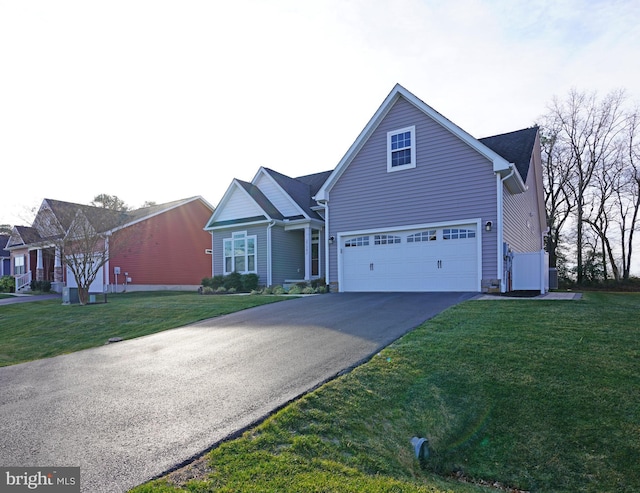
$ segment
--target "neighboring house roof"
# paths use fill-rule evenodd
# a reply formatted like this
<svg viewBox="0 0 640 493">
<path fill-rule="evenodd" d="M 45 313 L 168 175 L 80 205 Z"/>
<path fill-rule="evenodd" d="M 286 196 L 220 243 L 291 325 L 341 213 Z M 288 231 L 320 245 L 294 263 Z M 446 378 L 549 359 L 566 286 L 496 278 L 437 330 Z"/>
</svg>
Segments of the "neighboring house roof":
<svg viewBox="0 0 640 493">
<path fill-rule="evenodd" d="M 118 211 L 92 206 L 50 199 L 44 199 L 32 227 L 20 226 L 15 227 L 8 246 L 14 247 L 40 243 L 50 241 L 64 232 L 68 231 L 78 214 L 82 214 L 95 230 L 99 233 L 108 233 L 131 225 L 195 200 L 201 200 L 213 211 L 213 207 L 200 197 L 196 196 L 189 198 L 129 211 Z M 40 221 L 39 215 L 46 210 L 50 210 L 54 218 L 47 217 L 45 221 Z M 50 225 L 50 220 L 55 220 L 58 224 Z"/>
<path fill-rule="evenodd" d="M 523 181 L 526 181 L 537 134 L 539 129 L 538 127 L 534 127 L 479 139 L 479 141 L 509 161 L 515 164 L 518 171 Z"/>
<path fill-rule="evenodd" d="M 12 247 L 17 247 L 39 242 L 43 240 L 36 228 L 24 226 L 15 226 L 9 241 L 6 246 L 7 248 Z"/>
<path fill-rule="evenodd" d="M 344 156 L 315 196 L 316 200 L 323 201 L 328 200 L 328 193 L 335 184 L 354 158 L 362 148 L 391 109 L 399 99 L 403 98 L 433 120 L 492 162 L 494 172 L 507 177 L 508 184 L 512 190 L 521 192 L 527 189 L 519 173 L 509 174 L 515 165 L 507 159 L 479 141 L 397 83 Z"/>
<path fill-rule="evenodd" d="M 5 251 L 5 247 L 9 241 L 10 235 L 0 235 L 0 258 L 9 257 L 10 257 L 10 252 L 6 250 Z"/>
</svg>

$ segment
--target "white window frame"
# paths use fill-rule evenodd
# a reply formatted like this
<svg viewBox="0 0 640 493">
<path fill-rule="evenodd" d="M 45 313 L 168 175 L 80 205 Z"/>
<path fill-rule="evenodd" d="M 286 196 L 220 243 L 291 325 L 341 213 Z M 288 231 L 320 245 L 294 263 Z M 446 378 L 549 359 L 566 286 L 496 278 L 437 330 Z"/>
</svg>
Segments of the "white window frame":
<svg viewBox="0 0 640 493">
<path fill-rule="evenodd" d="M 416 144 L 415 125 L 387 132 L 387 172 L 393 172 L 402 170 L 411 169 L 416 167 Z M 392 149 L 392 137 L 405 132 L 410 132 L 410 146 L 400 147 L 402 148 Z M 411 162 L 406 164 L 393 166 L 392 163 L 393 157 L 393 153 L 407 150 L 408 148 L 410 150 L 411 158 Z"/>
<path fill-rule="evenodd" d="M 231 238 L 223 238 L 223 273 L 226 275 L 236 272 L 243 274 L 252 273 L 257 273 L 257 235 L 247 235 L 247 231 L 241 231 L 239 232 L 233 232 Z M 235 255 L 235 249 L 234 245 L 236 241 L 241 241 L 244 240 L 244 255 Z M 236 270 L 236 257 L 244 257 L 245 270 Z M 248 252 L 248 247 L 249 241 L 253 241 L 253 253 L 251 256 Z M 253 256 L 253 270 L 248 270 L 249 262 L 249 257 Z M 231 270 L 227 270 L 227 258 L 231 258 Z M 226 256 L 227 249 L 227 245 L 229 245 L 231 253 L 230 257 Z"/>
<path fill-rule="evenodd" d="M 14 275 L 22 275 L 26 274 L 26 267 L 25 256 L 23 255 L 16 255 L 14 258 Z"/>
</svg>

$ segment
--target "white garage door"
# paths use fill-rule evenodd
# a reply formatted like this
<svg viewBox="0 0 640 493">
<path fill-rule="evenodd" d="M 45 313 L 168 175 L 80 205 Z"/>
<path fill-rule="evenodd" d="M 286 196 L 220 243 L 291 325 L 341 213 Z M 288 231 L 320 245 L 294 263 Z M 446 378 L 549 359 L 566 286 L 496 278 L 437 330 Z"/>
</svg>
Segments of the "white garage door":
<svg viewBox="0 0 640 493">
<path fill-rule="evenodd" d="M 478 243 L 477 224 L 446 227 L 421 229 L 405 231 L 391 231 L 383 233 L 361 234 L 342 237 L 340 248 L 342 277 L 340 283 L 340 291 L 387 291 L 479 291 Z"/>
</svg>

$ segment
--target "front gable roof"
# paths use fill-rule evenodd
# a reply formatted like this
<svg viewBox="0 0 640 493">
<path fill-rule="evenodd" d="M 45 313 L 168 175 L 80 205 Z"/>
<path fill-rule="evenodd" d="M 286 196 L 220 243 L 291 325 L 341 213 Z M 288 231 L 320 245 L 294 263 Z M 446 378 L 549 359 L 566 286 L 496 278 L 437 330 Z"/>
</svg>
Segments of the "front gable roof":
<svg viewBox="0 0 640 493">
<path fill-rule="evenodd" d="M 6 246 L 7 249 L 12 248 L 25 246 L 34 243 L 42 242 L 42 238 L 38 232 L 36 228 L 24 226 L 14 226 L 12 233 Z"/>
<path fill-rule="evenodd" d="M 514 188 L 524 190 L 524 184 L 518 174 L 509 175 L 514 165 L 502 156 L 473 137 L 418 98 L 399 84 L 396 84 L 368 123 L 315 196 L 316 201 L 320 202 L 328 200 L 330 191 L 358 153 L 398 100 L 403 98 L 433 120 L 492 162 L 494 172 L 499 173 L 504 176 L 509 176 L 510 180 L 517 182 Z"/>
<path fill-rule="evenodd" d="M 236 179 L 234 179 L 216 208 L 204 229 L 209 230 L 234 224 L 251 223 L 258 221 L 267 221 L 272 213 L 276 218 L 283 218 L 277 209 L 255 185 Z"/>
<path fill-rule="evenodd" d="M 261 167 L 253 179 L 251 183 L 236 179 L 233 180 L 204 229 L 209 230 L 226 227 L 231 225 L 251 223 L 259 221 L 274 220 L 282 221 L 305 220 L 322 220 L 321 216 L 313 209 L 314 204 L 313 196 L 331 173 L 331 171 L 306 175 L 296 178 L 292 178 L 268 168 Z"/>
</svg>

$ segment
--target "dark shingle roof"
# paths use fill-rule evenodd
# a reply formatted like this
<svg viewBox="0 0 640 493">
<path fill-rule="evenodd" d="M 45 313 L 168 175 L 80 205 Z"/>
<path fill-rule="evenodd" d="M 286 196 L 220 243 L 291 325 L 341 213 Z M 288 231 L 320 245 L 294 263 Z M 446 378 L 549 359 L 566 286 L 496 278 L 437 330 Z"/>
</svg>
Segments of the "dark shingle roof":
<svg viewBox="0 0 640 493">
<path fill-rule="evenodd" d="M 306 175 L 296 178 L 292 178 L 277 172 L 268 168 L 264 168 L 276 181 L 284 190 L 310 218 L 322 219 L 317 213 L 310 208 L 314 205 L 312 198 L 320 188 L 326 179 L 331 173 L 331 171 Z"/>
<path fill-rule="evenodd" d="M 24 245 L 35 243 L 42 241 L 42 239 L 39 233 L 36 228 L 32 227 L 22 226 L 15 226 L 15 229 L 18 233 L 23 242 Z"/>
<path fill-rule="evenodd" d="M 480 142 L 510 162 L 515 164 L 523 181 L 526 181 L 534 145 L 538 130 L 538 126 L 498 135 L 479 139 Z"/>
<path fill-rule="evenodd" d="M 4 249 L 10 237 L 10 235 L 6 235 L 2 234 L 4 235 L 0 235 L 0 257 L 8 257 L 10 256 L 10 252 Z"/>
<path fill-rule="evenodd" d="M 273 219 L 283 220 L 284 216 L 278 210 L 268 199 L 262 192 L 259 188 L 254 185 L 250 183 L 235 179 L 239 185 L 240 184 L 262 209 Z"/>
<path fill-rule="evenodd" d="M 131 217 L 129 213 L 124 211 L 118 211 L 97 207 L 55 200 L 49 199 L 45 199 L 49 205 L 55 216 L 66 232 L 80 210 L 83 213 L 94 228 L 99 232 L 104 232 L 130 221 Z"/>
</svg>

